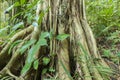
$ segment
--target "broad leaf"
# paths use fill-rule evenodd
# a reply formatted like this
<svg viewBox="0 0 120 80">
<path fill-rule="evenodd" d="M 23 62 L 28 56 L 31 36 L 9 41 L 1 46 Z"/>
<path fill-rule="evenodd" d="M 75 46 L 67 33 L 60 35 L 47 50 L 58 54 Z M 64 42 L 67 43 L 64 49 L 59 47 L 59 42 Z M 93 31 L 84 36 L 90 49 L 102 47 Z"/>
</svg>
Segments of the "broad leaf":
<svg viewBox="0 0 120 80">
<path fill-rule="evenodd" d="M 50 62 L 50 58 L 46 57 L 44 57 L 43 60 L 43 64 L 46 65 Z"/>
<path fill-rule="evenodd" d="M 45 38 L 49 36 L 50 35 L 49 32 L 42 32 L 40 36 L 40 38 Z"/>
<path fill-rule="evenodd" d="M 63 41 L 64 40 L 69 37 L 69 34 L 59 34 L 56 38 L 59 40 Z"/>
<path fill-rule="evenodd" d="M 46 73 L 48 69 L 46 68 L 45 68 L 42 70 L 42 74 L 45 74 Z"/>
<path fill-rule="evenodd" d="M 47 47 L 47 40 L 45 39 L 41 39 L 40 38 L 39 43 L 38 45 L 42 46 L 46 45 Z"/>
<path fill-rule="evenodd" d="M 23 54 L 30 46 L 36 42 L 36 40 L 31 40 L 29 41 L 23 46 L 22 47 L 20 50 L 21 54 Z"/>
<path fill-rule="evenodd" d="M 29 52 L 28 55 L 27 59 L 28 63 L 30 63 L 34 61 L 34 56 L 40 48 L 42 46 L 47 45 L 47 43 L 46 39 L 39 39 L 39 41 L 35 44 L 37 45 L 32 46 L 32 47 Z"/>
<path fill-rule="evenodd" d="M 35 60 L 33 66 L 35 70 L 37 70 L 39 65 L 39 60 L 37 60 L 39 59 Z"/>
<path fill-rule="evenodd" d="M 35 60 L 36 59 L 35 56 L 36 52 L 37 53 L 41 46 L 47 45 L 47 41 L 48 40 L 44 39 L 45 36 L 46 38 L 46 32 L 45 35 L 44 33 L 42 37 L 44 37 L 42 38 L 39 38 L 38 42 L 34 45 L 32 47 L 29 51 L 28 54 L 25 66 L 23 67 L 23 72 L 21 73 L 24 73 L 28 71 L 29 69 L 28 67 L 24 72 L 24 70 L 26 67 L 26 66 L 30 67 L 32 66 L 28 66 L 28 64 L 32 64 Z M 36 61 L 33 66 L 34 66 L 35 69 L 37 69 L 38 63 L 38 61 Z M 47 64 L 48 64 L 50 60 L 48 59 L 43 59 L 45 60 L 44 63 Z"/>
<path fill-rule="evenodd" d="M 27 57 L 27 61 L 26 62 L 28 63 L 32 63 L 34 60 L 34 54 L 37 52 L 38 48 L 35 48 L 35 44 L 34 47 L 33 45 L 31 49 L 30 49 Z"/>
<path fill-rule="evenodd" d="M 26 63 L 21 72 L 22 76 L 23 75 L 31 68 L 31 63 L 27 63 L 27 65 Z"/>
</svg>

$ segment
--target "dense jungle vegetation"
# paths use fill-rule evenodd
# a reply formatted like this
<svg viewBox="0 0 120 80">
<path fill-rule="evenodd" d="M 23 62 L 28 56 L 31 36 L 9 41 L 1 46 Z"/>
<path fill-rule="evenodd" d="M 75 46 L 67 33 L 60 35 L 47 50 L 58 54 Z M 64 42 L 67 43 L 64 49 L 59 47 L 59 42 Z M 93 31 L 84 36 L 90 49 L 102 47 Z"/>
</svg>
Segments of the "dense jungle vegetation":
<svg viewBox="0 0 120 80">
<path fill-rule="evenodd" d="M 0 0 L 0 80 L 120 80 L 120 0 Z"/>
</svg>

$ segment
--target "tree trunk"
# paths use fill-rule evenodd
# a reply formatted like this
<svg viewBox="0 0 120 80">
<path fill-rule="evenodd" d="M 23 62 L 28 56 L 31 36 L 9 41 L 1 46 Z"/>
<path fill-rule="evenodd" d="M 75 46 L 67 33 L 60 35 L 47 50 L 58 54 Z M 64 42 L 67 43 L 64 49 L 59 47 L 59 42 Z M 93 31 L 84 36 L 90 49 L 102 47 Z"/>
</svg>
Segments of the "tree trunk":
<svg viewBox="0 0 120 80">
<path fill-rule="evenodd" d="M 65 71 L 65 67 L 67 71 L 70 72 L 70 67 L 72 67 L 72 64 L 70 64 L 70 55 L 74 54 L 74 58 L 76 61 L 76 68 L 81 70 L 82 71 L 81 76 L 85 75 L 84 76 L 83 79 L 86 80 L 91 80 L 94 78 L 94 79 L 99 80 L 103 80 L 103 79 L 100 73 L 95 67 L 91 67 L 90 64 L 91 64 L 94 66 L 99 66 L 100 64 L 103 66 L 108 68 L 107 64 L 103 61 L 99 55 L 98 51 L 97 50 L 96 43 L 92 32 L 87 22 L 85 13 L 85 9 L 84 0 L 53 0 L 53 2 L 50 0 L 50 5 L 48 6 L 51 6 L 49 17 L 50 18 L 48 18 L 51 23 L 50 28 L 54 29 L 55 32 L 59 34 L 64 34 L 62 33 L 70 34 L 70 39 L 62 41 L 63 42 L 58 43 L 58 52 L 57 50 L 58 57 L 58 67 L 59 77 L 64 80 L 70 80 L 71 78 Z M 94 62 L 93 59 L 99 59 L 99 61 Z M 79 68 L 78 66 L 77 68 L 77 64 L 81 67 Z M 71 43 L 71 46 L 68 45 L 68 41 L 70 45 Z M 62 62 L 64 66 L 60 63 L 59 62 Z M 93 78 L 91 76 L 95 76 Z M 81 59 L 80 60 L 80 61 L 77 60 Z"/>
</svg>

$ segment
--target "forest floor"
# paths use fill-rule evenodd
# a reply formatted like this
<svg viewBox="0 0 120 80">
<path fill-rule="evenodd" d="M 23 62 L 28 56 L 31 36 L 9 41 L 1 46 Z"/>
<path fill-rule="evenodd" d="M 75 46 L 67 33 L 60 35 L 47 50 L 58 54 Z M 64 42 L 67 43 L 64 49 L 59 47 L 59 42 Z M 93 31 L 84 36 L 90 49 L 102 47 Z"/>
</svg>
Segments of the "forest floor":
<svg viewBox="0 0 120 80">
<path fill-rule="evenodd" d="M 111 68 L 115 71 L 114 73 L 116 74 L 113 76 L 117 78 L 111 80 L 120 80 L 120 42 L 118 42 L 114 44 L 113 43 L 114 40 L 107 40 L 107 37 L 105 36 L 101 36 L 103 37 L 100 37 L 96 39 L 98 47 L 98 49 L 100 53 L 102 56 L 102 57 L 107 63 L 110 67 Z"/>
</svg>

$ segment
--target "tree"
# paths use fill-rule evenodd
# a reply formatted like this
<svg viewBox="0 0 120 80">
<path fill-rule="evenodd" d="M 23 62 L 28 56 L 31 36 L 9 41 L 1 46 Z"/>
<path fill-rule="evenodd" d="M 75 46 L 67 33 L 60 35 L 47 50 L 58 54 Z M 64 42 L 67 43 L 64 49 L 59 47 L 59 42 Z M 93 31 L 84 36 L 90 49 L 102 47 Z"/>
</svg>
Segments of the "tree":
<svg viewBox="0 0 120 80">
<path fill-rule="evenodd" d="M 30 10 L 31 9 L 35 6 L 37 5 L 36 14 L 33 14 L 35 17 L 33 24 L 15 34 L 10 40 L 3 48 L 0 53 L 0 72 L 1 78 L 3 78 L 8 75 L 17 80 L 36 80 L 40 79 L 42 80 L 51 76 L 57 76 L 59 79 L 64 80 L 94 80 L 92 79 L 99 80 L 110 79 L 110 77 L 107 73 L 109 72 L 107 71 L 106 70 L 106 74 L 103 74 L 101 70 L 104 69 L 110 70 L 108 65 L 103 60 L 98 52 L 93 34 L 87 22 L 85 12 L 85 5 L 84 0 L 46 0 L 40 1 L 36 0 L 34 1 L 30 1 L 32 2 L 29 7 L 28 5 L 26 11 Z M 19 6 L 23 6 L 23 4 L 27 4 L 27 2 L 21 0 L 18 4 L 14 4 L 13 7 Z M 23 18 L 22 14 L 17 17 L 24 19 L 23 21 L 27 24 L 27 20 Z M 52 69 L 51 68 L 56 70 L 51 71 L 47 69 Z M 11 47 L 12 44 L 18 44 Z M 21 11 L 21 7 L 19 7 L 19 11 Z M 78 74 L 79 75 L 78 77 L 74 77 Z M 23 13 L 25 12 L 24 10 Z"/>
</svg>

